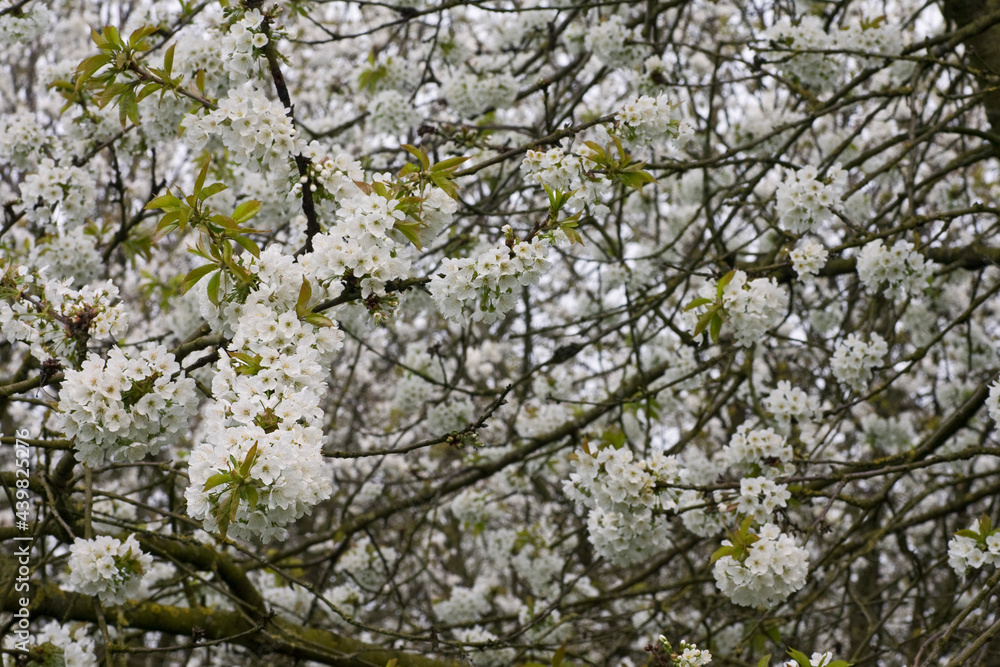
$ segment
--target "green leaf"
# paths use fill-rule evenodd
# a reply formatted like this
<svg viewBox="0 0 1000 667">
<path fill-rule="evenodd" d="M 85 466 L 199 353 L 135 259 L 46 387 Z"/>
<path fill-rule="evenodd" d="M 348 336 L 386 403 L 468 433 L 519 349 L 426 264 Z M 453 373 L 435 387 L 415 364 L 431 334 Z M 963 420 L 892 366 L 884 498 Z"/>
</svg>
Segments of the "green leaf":
<svg viewBox="0 0 1000 667">
<path fill-rule="evenodd" d="M 770 663 L 771 654 L 767 654 L 761 658 L 758 662 L 757 667 L 768 667 Z"/>
<path fill-rule="evenodd" d="M 147 204 L 143 209 L 157 209 L 168 210 L 179 207 L 183 202 L 172 194 L 164 194 L 154 199 Z"/>
<path fill-rule="evenodd" d="M 120 118 L 123 129 L 126 125 L 126 119 L 136 125 L 140 125 L 139 110 L 138 105 L 134 89 L 131 88 L 123 93 L 119 102 L 120 108 Z"/>
<path fill-rule="evenodd" d="M 146 37 L 158 31 L 158 26 L 145 25 L 131 32 L 129 40 L 129 44 L 133 49 L 142 51 L 144 50 L 148 50 L 148 47 L 144 48 L 139 48 L 141 41 Z"/>
<path fill-rule="evenodd" d="M 170 77 L 171 74 L 174 56 L 174 52 L 176 45 L 176 43 L 170 46 L 167 50 L 164 57 L 164 62 L 163 69 L 166 77 Z"/>
<path fill-rule="evenodd" d="M 700 335 L 708 326 L 719 309 L 719 304 L 714 305 L 707 311 L 700 316 L 697 322 L 694 332 L 694 337 Z"/>
<path fill-rule="evenodd" d="M 220 182 L 216 182 L 204 188 L 201 192 L 200 199 L 205 200 L 229 188 L 228 186 Z"/>
<path fill-rule="evenodd" d="M 844 660 L 837 660 L 832 662 L 824 667 L 852 667 L 854 663 L 850 663 Z"/>
<path fill-rule="evenodd" d="M 240 468 L 240 474 L 245 478 L 247 478 L 253 465 L 256 461 L 258 452 L 258 444 L 255 442 L 247 454 Z"/>
<path fill-rule="evenodd" d="M 247 502 L 251 510 L 256 509 L 259 499 L 257 488 L 254 485 L 250 484 L 243 487 L 242 493 L 244 498 Z"/>
<path fill-rule="evenodd" d="M 207 491 L 217 486 L 231 482 L 233 477 L 228 473 L 218 473 L 209 477 L 205 484 L 203 491 Z"/>
<path fill-rule="evenodd" d="M 185 293 L 206 275 L 218 267 L 214 264 L 206 264 L 194 269 L 187 274 L 182 282 L 181 289 L 181 294 Z"/>
<path fill-rule="evenodd" d="M 803 653 L 794 649 L 790 648 L 787 651 L 790 656 L 798 663 L 800 667 L 811 667 L 811 663 L 808 657 Z"/>
<path fill-rule="evenodd" d="M 713 553 L 710 559 L 710 563 L 714 563 L 718 560 L 724 557 L 732 554 L 736 549 L 732 546 L 722 546 Z"/>
<path fill-rule="evenodd" d="M 717 344 L 719 339 L 720 334 L 723 323 L 722 317 L 716 312 L 712 318 L 710 328 L 710 336 L 713 344 Z"/>
<path fill-rule="evenodd" d="M 302 318 L 309 312 L 308 307 L 308 303 L 311 298 L 312 292 L 311 284 L 303 277 L 296 305 L 296 311 L 297 317 Z"/>
<path fill-rule="evenodd" d="M 161 88 L 161 84 L 154 82 L 149 82 L 143 86 L 139 93 L 136 97 L 137 102 L 140 102 L 151 94 L 155 92 Z"/>
<path fill-rule="evenodd" d="M 402 223 L 397 222 L 394 226 L 394 228 L 405 236 L 418 250 L 422 250 L 422 244 L 416 230 L 416 226 L 412 224 Z"/>
<path fill-rule="evenodd" d="M 731 270 L 720 279 L 717 285 L 717 297 L 720 301 L 722 299 L 724 290 L 731 281 L 735 275 L 735 270 Z"/>
<path fill-rule="evenodd" d="M 234 235 L 230 238 L 245 249 L 252 255 L 258 259 L 260 255 L 260 251 L 258 246 L 254 241 L 247 237 L 239 235 Z"/>
<path fill-rule="evenodd" d="M 196 179 L 193 194 L 196 199 L 203 199 L 206 197 L 201 197 L 201 191 L 204 185 L 207 176 L 211 161 L 211 156 L 208 156 Z"/>
<path fill-rule="evenodd" d="M 565 643 L 554 652 L 551 662 L 551 667 L 561 667 L 565 653 Z"/>
<path fill-rule="evenodd" d="M 111 56 L 106 53 L 101 53 L 84 59 L 77 67 L 76 70 L 78 76 L 77 83 L 78 90 L 82 83 L 91 77 L 102 67 L 110 62 Z"/>
<path fill-rule="evenodd" d="M 331 327 L 335 326 L 333 321 L 323 315 L 316 313 L 310 313 L 301 319 L 304 321 L 318 327 Z"/>
<path fill-rule="evenodd" d="M 102 34 L 109 46 L 119 49 L 124 46 L 120 38 L 119 32 L 116 27 L 109 25 L 103 27 Z"/>
<path fill-rule="evenodd" d="M 205 90 L 205 78 L 206 74 L 204 69 L 199 69 L 196 74 L 195 80 L 196 86 L 200 93 L 204 96 Z"/>
<path fill-rule="evenodd" d="M 262 204 L 260 200 L 248 200 L 239 205 L 235 210 L 231 218 L 238 223 L 242 223 L 254 217 L 261 210 Z"/>
<path fill-rule="evenodd" d="M 454 171 L 460 165 L 470 159 L 469 155 L 468 156 L 456 157 L 448 158 L 437 163 L 431 168 L 431 171 Z"/>
<path fill-rule="evenodd" d="M 403 144 L 401 147 L 418 159 L 423 170 L 428 170 L 430 166 L 430 162 L 428 157 L 425 152 L 421 149 L 409 144 Z"/>
<path fill-rule="evenodd" d="M 706 298 L 697 298 L 688 304 L 684 309 L 685 312 L 692 310 L 700 306 L 710 304 L 714 302 L 710 299 Z"/>
<path fill-rule="evenodd" d="M 220 270 L 215 272 L 209 280 L 207 287 L 207 294 L 210 301 L 213 305 L 218 306 L 221 301 L 219 293 L 221 280 L 222 271 Z M 215 265 L 209 265 L 213 267 Z"/>
</svg>

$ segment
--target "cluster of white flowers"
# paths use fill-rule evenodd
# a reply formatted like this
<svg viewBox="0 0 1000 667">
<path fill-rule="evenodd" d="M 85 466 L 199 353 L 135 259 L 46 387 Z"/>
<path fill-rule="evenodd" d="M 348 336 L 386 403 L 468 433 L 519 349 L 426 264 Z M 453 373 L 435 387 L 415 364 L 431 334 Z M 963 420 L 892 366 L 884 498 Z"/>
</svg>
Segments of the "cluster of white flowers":
<svg viewBox="0 0 1000 667">
<path fill-rule="evenodd" d="M 927 287 L 934 265 L 925 261 L 923 255 L 914 250 L 914 244 L 903 240 L 896 241 L 891 248 L 885 247 L 882 240 L 876 240 L 864 245 L 857 259 L 857 271 L 860 280 L 870 292 L 877 292 L 880 286 L 887 282 L 890 289 L 899 288 L 902 293 L 919 293 L 922 289 Z"/>
<path fill-rule="evenodd" d="M 449 105 L 461 119 L 471 117 L 489 108 L 508 108 L 514 104 L 518 90 L 517 80 L 510 73 L 477 75 L 467 72 L 462 72 L 453 77 L 445 84 L 443 93 Z"/>
<path fill-rule="evenodd" d="M 822 90 L 831 85 L 841 75 L 841 67 L 833 60 L 818 51 L 825 51 L 837 48 L 837 39 L 832 35 L 827 33 L 820 18 L 812 14 L 801 17 L 798 22 L 793 24 L 788 18 L 784 18 L 765 32 L 764 38 L 781 44 L 796 54 L 790 58 L 784 50 L 774 55 L 785 73 L 796 77 L 803 83 Z"/>
<path fill-rule="evenodd" d="M 615 117 L 618 133 L 628 140 L 640 143 L 648 143 L 655 140 L 678 139 L 678 144 L 683 145 L 691 134 L 690 128 L 681 122 L 678 103 L 671 103 L 667 95 L 661 94 L 655 98 L 644 95 L 624 105 Z"/>
<path fill-rule="evenodd" d="M 230 90 L 227 96 L 219 101 L 218 108 L 203 116 L 192 114 L 186 115 L 183 123 L 185 140 L 196 150 L 213 137 L 219 137 L 236 164 L 260 164 L 269 170 L 287 167 L 287 160 L 298 151 L 297 130 L 283 106 L 278 102 L 270 100 L 249 82 L 241 86 Z"/>
<path fill-rule="evenodd" d="M 516 653 L 514 648 L 468 648 L 465 656 L 474 667 L 504 667 L 513 664 Z M 477 625 L 470 628 L 458 629 L 454 631 L 455 638 L 462 643 L 478 644 L 496 641 L 499 637 Z"/>
<path fill-rule="evenodd" d="M 37 254 L 36 265 L 46 265 L 54 278 L 71 278 L 74 284 L 83 285 L 91 282 L 97 278 L 103 266 L 102 259 L 95 246 L 96 238 L 85 234 L 84 227 L 78 226 L 63 232 L 47 237 L 35 247 Z"/>
<path fill-rule="evenodd" d="M 398 552 L 390 546 L 381 546 L 376 548 L 368 537 L 363 537 L 353 543 L 338 562 L 338 569 L 348 574 L 361 589 L 372 592 L 376 592 L 390 580 L 398 559 Z"/>
<path fill-rule="evenodd" d="M 194 380 L 184 377 L 173 355 L 161 345 L 130 354 L 117 347 L 111 348 L 106 361 L 93 353 L 83 362 L 81 371 L 67 370 L 60 391 L 58 426 L 69 437 L 74 439 L 77 459 L 92 466 L 101 465 L 105 460 L 134 462 L 159 451 L 184 429 L 197 407 Z"/>
<path fill-rule="evenodd" d="M 833 652 L 813 652 L 809 658 L 809 663 L 810 667 L 826 667 L 833 662 Z M 788 660 L 782 663 L 782 667 L 801 667 L 801 664 L 795 660 Z"/>
<path fill-rule="evenodd" d="M 995 424 L 1000 424 L 1000 379 L 996 379 L 990 386 L 989 391 L 989 398 L 987 402 L 988 411 Z"/>
<path fill-rule="evenodd" d="M 760 340 L 764 333 L 773 326 L 785 312 L 788 302 L 787 292 L 777 284 L 774 279 L 756 279 L 747 281 L 745 272 L 738 270 L 724 288 L 722 301 L 727 318 L 733 327 L 733 331 L 737 344 L 748 347 Z"/>
<path fill-rule="evenodd" d="M 789 254 L 793 267 L 800 280 L 806 280 L 816 276 L 826 263 L 829 254 L 825 247 L 816 240 L 809 238 L 800 240 Z"/>
<path fill-rule="evenodd" d="M 521 164 L 520 168 L 526 183 L 546 186 L 555 191 L 567 192 L 578 187 L 581 159 L 573 154 L 567 154 L 560 146 L 544 151 L 528 150 Z"/>
<path fill-rule="evenodd" d="M 837 344 L 831 362 L 831 368 L 834 376 L 837 380 L 846 384 L 855 391 L 861 391 L 872 377 L 874 367 L 878 365 L 888 352 L 887 342 L 877 333 L 870 334 L 870 342 L 866 343 L 852 332 L 847 338 Z"/>
<path fill-rule="evenodd" d="M 365 295 L 382 291 L 387 280 L 409 276 L 410 260 L 401 256 L 403 250 L 388 236 L 397 222 L 402 222 L 406 217 L 405 213 L 397 207 L 399 202 L 373 192 L 368 194 L 357 189 L 355 195 L 343 201 L 337 212 L 337 224 L 327 233 L 316 236 L 313 240 L 314 253 L 308 264 L 309 270 L 330 277 L 342 277 L 349 274 L 360 280 Z"/>
<path fill-rule="evenodd" d="M 968 530 L 955 535 L 949 542 L 949 564 L 958 575 L 964 577 L 969 569 L 978 569 L 985 564 L 994 565 L 1000 565 L 1000 529 L 991 529 L 984 532 L 981 528 L 981 522 L 978 518 Z M 978 537 L 972 537 L 970 533 L 974 533 Z"/>
<path fill-rule="evenodd" d="M 740 515 L 753 516 L 756 523 L 763 523 L 768 520 L 776 509 L 784 508 L 791 496 L 786 484 L 779 484 L 765 477 L 741 478 L 740 485 L 740 496 L 737 502 L 736 510 Z"/>
<path fill-rule="evenodd" d="M 736 604 L 743 606 L 771 607 L 785 600 L 790 595 L 804 586 L 808 568 L 807 551 L 797 546 L 792 538 L 783 534 L 775 524 L 767 523 L 762 526 L 756 535 L 757 539 L 746 550 L 745 558 L 738 560 L 731 555 L 726 555 L 716 560 L 713 571 L 718 588 Z M 732 546 L 732 541 L 724 540 L 722 546 Z"/>
<path fill-rule="evenodd" d="M 47 136 L 37 118 L 35 113 L 26 110 L 22 110 L 11 114 L 0 116 L 0 159 L 8 162 L 19 168 L 24 169 L 33 164 L 47 140 Z"/>
<path fill-rule="evenodd" d="M 839 47 L 847 50 L 851 50 L 862 66 L 869 67 L 877 64 L 879 58 L 898 56 L 902 51 L 902 32 L 898 27 L 882 21 L 866 23 L 857 23 L 849 25 L 846 30 L 838 31 L 836 37 Z"/>
<path fill-rule="evenodd" d="M 42 270 L 31 272 L 24 266 L 8 268 L 2 277 L 7 287 L 28 290 L 42 286 L 43 295 L 40 300 L 34 301 L 24 297 L 0 301 L 0 331 L 10 341 L 22 341 L 29 344 L 31 354 L 37 359 L 57 358 L 65 364 L 72 366 L 71 359 L 77 352 L 76 347 L 84 335 L 94 338 L 118 338 L 124 334 L 129 324 L 124 304 L 111 305 L 118 298 L 118 289 L 110 280 L 85 286 L 78 290 L 71 289 L 72 278 L 59 280 L 47 278 Z"/>
<path fill-rule="evenodd" d="M 472 321 L 481 321 L 488 324 L 498 320 L 515 306 L 518 295 L 516 288 L 536 283 L 549 265 L 546 255 L 547 248 L 542 238 L 537 236 L 530 242 L 515 242 L 508 246 L 506 240 L 512 233 L 509 227 L 504 226 L 504 237 L 494 246 L 480 253 L 475 257 L 444 259 L 441 269 L 431 280 L 430 288 L 439 310 L 444 316 L 454 321 L 460 321 L 466 312 L 471 312 Z"/>
<path fill-rule="evenodd" d="M 334 158 L 326 155 L 322 146 L 316 142 L 312 142 L 303 150 L 303 155 L 311 160 L 311 180 L 318 188 L 313 197 L 319 207 L 332 218 L 340 202 L 357 194 L 358 188 L 356 182 L 365 181 L 365 175 L 360 162 L 345 153 L 338 153 Z M 292 196 L 297 196 L 303 185 L 300 181 L 293 188 Z"/>
<path fill-rule="evenodd" d="M 42 648 L 47 644 L 58 651 L 58 656 L 55 661 L 47 664 L 58 664 L 67 667 L 94 667 L 100 664 L 97 659 L 95 651 L 96 646 L 94 639 L 88 632 L 89 624 L 81 623 L 63 623 L 56 621 L 50 621 L 43 625 L 35 638 L 35 645 Z M 48 651 L 44 648 L 38 652 L 44 655 L 48 655 Z"/>
<path fill-rule="evenodd" d="M 770 428 L 753 430 L 745 423 L 739 426 L 729 442 L 720 453 L 721 460 L 725 465 L 737 467 L 748 470 L 759 468 L 764 477 L 773 478 L 789 474 L 793 455 L 792 448 L 785 439 Z"/>
<path fill-rule="evenodd" d="M 584 44 L 598 59 L 610 66 L 620 66 L 627 65 L 634 61 L 635 50 L 632 44 L 637 40 L 634 30 L 627 27 L 619 16 L 614 15 L 603 21 L 594 22 L 586 33 Z"/>
<path fill-rule="evenodd" d="M 842 210 L 841 198 L 846 189 L 848 173 L 837 165 L 833 165 L 824 179 L 819 179 L 816 168 L 810 165 L 794 172 L 786 171 L 785 176 L 776 191 L 776 210 L 779 221 L 779 226 L 793 234 L 801 234 L 813 230 L 830 216 L 830 210 Z"/>
<path fill-rule="evenodd" d="M 242 498 L 227 533 L 240 539 L 258 535 L 264 542 L 284 534 L 284 526 L 300 517 L 333 491 L 321 453 L 324 420 L 319 398 L 326 392 L 324 371 L 343 342 L 343 333 L 335 326 L 316 326 L 298 318 L 295 307 L 305 277 L 304 267 L 272 245 L 248 265 L 259 281 L 243 303 L 228 303 L 223 310 L 224 324 L 233 332 L 228 351 L 221 352 L 212 383 L 213 402 L 207 411 L 205 440 L 192 451 L 188 472 L 191 483 L 186 492 L 189 514 L 204 521 L 206 531 L 219 529 L 216 510 L 223 499 L 229 497 L 236 483 L 231 456 L 244 465 L 253 450 L 255 455 L 243 484 L 254 487 L 259 502 L 254 506 Z M 231 475 L 230 482 L 205 489 L 212 475 Z M 323 299 L 324 291 L 317 280 L 312 298 Z"/>
<path fill-rule="evenodd" d="M 52 159 L 45 158 L 39 164 L 36 172 L 28 175 L 20 185 L 21 196 L 26 219 L 34 223 L 57 229 L 68 229 L 83 224 L 95 205 L 94 181 L 90 174 L 78 167 L 70 166 L 57 166 Z"/>
<path fill-rule="evenodd" d="M 233 80 L 238 83 L 242 83 L 248 80 L 252 69 L 257 60 L 254 49 L 262 49 L 268 42 L 268 37 L 258 30 L 263 18 L 261 13 L 257 8 L 246 12 L 242 18 L 231 26 L 228 32 L 221 40 L 223 51 L 230 55 L 225 61 L 226 66 Z"/>
<path fill-rule="evenodd" d="M 448 625 L 472 622 L 486 615 L 491 609 L 489 598 L 491 583 L 490 578 L 481 578 L 473 588 L 461 586 L 453 586 L 448 597 L 434 602 L 432 606 L 435 615 L 443 623 Z"/>
<path fill-rule="evenodd" d="M 628 447 L 616 448 L 608 446 L 593 454 L 586 451 L 579 452 L 573 464 L 574 471 L 562 485 L 567 497 L 589 510 L 588 521 L 589 538 L 598 553 L 615 563 L 625 565 L 640 562 L 656 552 L 670 535 L 669 519 L 661 510 L 676 510 L 678 496 L 677 491 L 664 486 L 679 483 L 680 467 L 675 457 L 654 453 L 646 459 L 634 462 L 632 452 Z"/>
<path fill-rule="evenodd" d="M 134 535 L 130 535 L 124 543 L 110 536 L 99 536 L 92 540 L 76 539 L 71 547 L 68 565 L 70 572 L 68 583 L 70 589 L 86 595 L 97 595 L 103 604 L 121 604 L 138 594 L 144 576 L 152 564 L 152 557 L 142 551 Z"/>
<path fill-rule="evenodd" d="M 11 47 L 20 46 L 35 39 L 44 33 L 52 22 L 54 16 L 44 3 L 22 3 L 8 2 L 0 7 L 0 11 L 4 12 L 0 17 L 0 45 Z M 14 5 L 18 5 L 18 11 L 9 11 Z"/>
<path fill-rule="evenodd" d="M 818 400 L 797 387 L 792 387 L 789 381 L 779 381 L 776 387 L 763 401 L 764 408 L 775 416 L 779 423 L 787 424 L 793 419 L 799 421 L 811 421 L 819 409 Z"/>
<path fill-rule="evenodd" d="M 820 17 L 810 14 L 803 17 L 794 23 L 785 17 L 766 31 L 764 36 L 768 40 L 782 44 L 786 49 L 773 54 L 770 58 L 788 75 L 796 77 L 803 83 L 820 90 L 827 89 L 846 72 L 841 59 L 827 51 L 849 51 L 860 66 L 867 67 L 878 64 L 878 58 L 897 56 L 902 50 L 901 29 L 882 21 L 867 21 L 863 19 L 842 29 L 833 27 L 827 32 Z"/>
<path fill-rule="evenodd" d="M 404 135 L 411 129 L 420 125 L 424 118 L 420 111 L 416 109 L 407 97 L 398 91 L 390 89 L 379 92 L 374 97 L 368 107 L 369 116 L 374 132 L 396 135 Z"/>
</svg>

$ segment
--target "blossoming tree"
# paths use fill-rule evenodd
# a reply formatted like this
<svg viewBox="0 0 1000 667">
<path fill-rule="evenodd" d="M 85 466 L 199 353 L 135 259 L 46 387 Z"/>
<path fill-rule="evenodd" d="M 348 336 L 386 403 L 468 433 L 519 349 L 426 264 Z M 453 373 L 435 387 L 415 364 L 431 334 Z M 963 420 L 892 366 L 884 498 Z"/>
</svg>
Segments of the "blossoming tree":
<svg viewBox="0 0 1000 667">
<path fill-rule="evenodd" d="M 0 424 L 3 430 L 0 597 L 5 665 L 155 665 L 785 665 L 816 667 L 988 664 L 1000 652 L 999 357 L 1000 2 L 861 0 L 839 2 L 424 0 L 374 2 L 221 0 L 0 0 Z"/>
</svg>

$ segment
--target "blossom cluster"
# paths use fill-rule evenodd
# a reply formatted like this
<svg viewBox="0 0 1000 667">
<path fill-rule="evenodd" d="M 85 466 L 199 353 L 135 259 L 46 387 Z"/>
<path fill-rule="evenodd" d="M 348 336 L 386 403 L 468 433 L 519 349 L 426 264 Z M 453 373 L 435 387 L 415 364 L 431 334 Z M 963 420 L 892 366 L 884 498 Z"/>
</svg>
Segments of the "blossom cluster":
<svg viewBox="0 0 1000 667">
<path fill-rule="evenodd" d="M 25 216 L 29 221 L 46 226 L 51 230 L 71 228 L 84 223 L 95 204 L 95 190 L 93 180 L 87 172 L 79 167 L 57 165 L 51 158 L 44 158 L 39 164 L 35 172 L 26 176 L 20 187 Z"/>
<path fill-rule="evenodd" d="M 404 221 L 407 215 L 399 207 L 399 201 L 373 192 L 368 193 L 357 190 L 355 195 L 343 201 L 336 214 L 337 222 L 329 232 L 316 236 L 313 241 L 314 252 L 307 265 L 309 270 L 332 277 L 352 276 L 360 281 L 365 295 L 382 291 L 387 280 L 409 276 L 410 260 L 403 256 L 405 246 L 398 246 L 389 236 L 396 223 Z"/>
<path fill-rule="evenodd" d="M 843 65 L 828 52 L 832 51 L 843 51 L 855 54 L 861 66 L 870 66 L 876 63 L 876 57 L 894 56 L 900 53 L 902 47 L 899 27 L 883 22 L 860 21 L 842 30 L 833 27 L 828 33 L 821 18 L 811 14 L 802 17 L 795 23 L 785 17 L 767 30 L 764 37 L 772 42 L 781 44 L 784 48 L 772 57 L 783 71 L 788 75 L 796 77 L 804 84 L 819 90 L 827 89 L 837 81 L 844 71 Z"/>
<path fill-rule="evenodd" d="M 778 286 L 774 279 L 755 279 L 748 281 L 745 272 L 737 270 L 723 290 L 722 301 L 727 318 L 733 327 L 733 331 L 737 344 L 747 347 L 751 346 L 759 340 L 767 330 L 774 326 L 779 318 L 785 313 L 788 302 L 787 292 Z"/>
<path fill-rule="evenodd" d="M 228 33 L 224 35 L 221 41 L 223 51 L 231 55 L 225 59 L 225 64 L 233 79 L 238 82 L 245 82 L 249 77 L 252 69 L 257 60 L 255 56 L 255 49 L 262 49 L 268 42 L 268 37 L 259 30 L 263 18 L 261 13 L 257 8 L 244 13 L 243 17 L 230 26 Z"/>
<path fill-rule="evenodd" d="M 99 536 L 93 540 L 76 539 L 71 547 L 68 565 L 70 572 L 68 584 L 71 589 L 87 595 L 97 595 L 104 604 L 122 604 L 139 593 L 143 578 L 152 564 L 152 557 L 142 551 L 133 534 L 124 541 L 108 536 Z"/>
<path fill-rule="evenodd" d="M 826 264 L 829 254 L 823 245 L 810 237 L 799 241 L 789 254 L 793 267 L 800 280 L 806 280 L 817 275 L 820 270 Z"/>
<path fill-rule="evenodd" d="M 779 381 L 774 389 L 763 399 L 763 406 L 768 412 L 772 413 L 780 424 L 787 425 L 791 420 L 802 421 L 809 421 L 817 414 L 819 407 L 818 400 L 797 387 L 792 387 L 789 381 Z"/>
<path fill-rule="evenodd" d="M 31 649 L 34 656 L 43 656 L 52 660 L 41 664 L 55 664 L 67 667 L 93 667 L 99 664 L 96 655 L 96 645 L 87 625 L 82 623 L 76 624 L 66 624 L 55 621 L 50 621 L 43 625 L 35 638 L 35 648 Z"/>
<path fill-rule="evenodd" d="M 54 278 L 71 278 L 74 285 L 84 285 L 97 279 L 102 268 L 102 259 L 95 246 L 95 237 L 87 235 L 81 225 L 59 233 L 45 237 L 35 247 L 38 256 L 33 264 L 48 266 L 48 271 Z"/>
<path fill-rule="evenodd" d="M 59 280 L 47 278 L 44 270 L 31 271 L 25 266 L 10 266 L 0 278 L 0 286 L 13 295 L 11 299 L 0 300 L 0 331 L 10 341 L 21 341 L 28 344 L 32 355 L 41 360 L 55 358 L 67 365 L 74 365 L 71 361 L 84 356 L 79 348 L 91 338 L 121 337 L 127 329 L 128 319 L 124 305 L 116 302 L 119 288 L 109 281 L 97 282 L 75 290 L 71 288 L 72 277 Z M 40 290 L 40 296 L 33 295 Z"/>
<path fill-rule="evenodd" d="M 232 88 L 226 97 L 218 101 L 218 108 L 203 116 L 191 114 L 185 116 L 183 123 L 185 140 L 194 148 L 199 148 L 212 138 L 217 136 L 231 153 L 231 159 L 237 164 L 259 164 L 270 170 L 286 167 L 288 159 L 298 150 L 297 140 L 298 132 L 287 112 L 281 104 L 266 97 L 263 92 L 249 82 L 239 87 Z"/>
<path fill-rule="evenodd" d="M 736 511 L 740 514 L 746 516 L 752 516 L 756 523 L 763 523 L 767 521 L 775 510 L 786 507 L 787 503 L 791 496 L 786 484 L 778 483 L 766 477 L 744 477 L 740 482 L 740 494 L 736 504 Z"/>
<path fill-rule="evenodd" d="M 93 353 L 83 363 L 80 371 L 67 370 L 61 389 L 57 425 L 69 437 L 74 439 L 77 460 L 96 467 L 106 460 L 134 462 L 159 451 L 185 429 L 197 406 L 194 380 L 184 376 L 173 355 L 161 344 L 130 355 L 117 346 L 111 349 L 106 360 Z"/>
<path fill-rule="evenodd" d="M 509 246 L 506 237 L 474 257 L 447 258 L 443 261 L 440 272 L 431 279 L 430 288 L 439 310 L 444 316 L 458 322 L 466 313 L 471 313 L 472 321 L 481 321 L 488 324 L 495 322 L 513 308 L 518 297 L 517 288 L 537 283 L 549 264 L 546 258 L 546 243 L 537 235 L 531 242 L 512 242 Z M 510 227 L 504 227 L 505 237 L 511 236 Z"/>
<path fill-rule="evenodd" d="M 846 384 L 855 391 L 861 391 L 872 377 L 873 369 L 878 365 L 888 352 L 888 346 L 885 340 L 877 333 L 871 334 L 869 342 L 865 342 L 855 334 L 851 332 L 845 340 L 839 342 L 836 347 L 830 363 L 833 374 L 837 380 Z"/>
<path fill-rule="evenodd" d="M 749 424 L 745 423 L 740 425 L 720 454 L 720 458 L 726 465 L 736 467 L 742 470 L 750 470 L 759 469 L 764 476 L 771 479 L 790 473 L 793 454 L 792 448 L 783 437 L 770 428 L 762 429 L 751 429 Z"/>
<path fill-rule="evenodd" d="M 54 19 L 52 13 L 44 4 L 36 3 L 20 3 L 12 2 L 10 6 L 0 7 L 4 11 L 0 15 L 0 44 L 11 48 L 31 42 L 46 31 Z M 16 7 L 16 11 L 10 11 Z"/>
<path fill-rule="evenodd" d="M 517 80 L 510 74 L 493 74 L 477 75 L 463 71 L 450 79 L 444 87 L 443 93 L 449 105 L 460 118 L 471 117 L 489 108 L 507 108 L 514 103 L 518 90 Z"/>
<path fill-rule="evenodd" d="M 985 564 L 994 565 L 1000 565 L 1000 529 L 993 529 L 991 525 L 984 525 L 982 520 L 977 519 L 969 529 L 961 531 L 950 539 L 948 546 L 948 563 L 959 576 L 965 576 L 969 569 L 978 569 Z"/>
<path fill-rule="evenodd" d="M 802 234 L 815 229 L 830 216 L 829 210 L 842 210 L 841 198 L 847 187 L 847 172 L 836 165 L 829 170 L 825 178 L 820 178 L 815 167 L 810 165 L 794 172 L 788 171 L 776 191 L 776 210 L 780 227 L 793 234 Z"/>
<path fill-rule="evenodd" d="M 678 143 L 685 143 L 692 130 L 682 123 L 678 112 L 679 104 L 671 102 L 666 94 L 661 94 L 655 98 L 643 95 L 626 104 L 615 116 L 618 132 L 628 140 L 640 143 L 647 143 L 654 140 L 673 139 L 683 139 Z"/>
<path fill-rule="evenodd" d="M 644 460 L 634 461 L 631 449 L 624 447 L 618 449 L 608 446 L 594 453 L 587 451 L 579 452 L 573 462 L 574 471 L 564 483 L 564 491 L 568 497 L 589 510 L 587 525 L 590 540 L 597 552 L 613 562 L 626 565 L 642 561 L 654 553 L 670 536 L 670 528 L 664 511 L 677 508 L 677 492 L 665 487 L 680 480 L 680 467 L 675 457 L 654 453 Z"/>
<path fill-rule="evenodd" d="M 861 250 L 857 259 L 857 270 L 859 278 L 869 291 L 876 292 L 883 283 L 888 283 L 889 288 L 898 288 L 904 293 L 917 293 L 927 286 L 934 264 L 926 262 L 922 254 L 914 250 L 914 243 L 902 240 L 896 241 L 891 248 L 885 246 L 880 238 L 867 244 Z"/>
<path fill-rule="evenodd" d="M 343 334 L 335 325 L 318 326 L 300 319 L 295 308 L 305 277 L 304 267 L 272 245 L 249 265 L 259 281 L 243 303 L 226 303 L 223 316 L 233 335 L 227 351 L 221 351 L 212 383 L 213 404 L 208 408 L 206 434 L 191 454 L 188 474 L 192 483 L 185 492 L 191 517 L 202 520 L 207 531 L 219 530 L 218 506 L 242 488 L 252 488 L 256 503 L 241 497 L 228 528 L 229 534 L 243 539 L 258 535 L 264 542 L 284 534 L 284 526 L 302 516 L 314 505 L 330 496 L 332 487 L 321 456 L 323 413 L 319 401 L 325 390 L 324 369 L 342 344 Z M 213 486 L 210 479 L 226 481 Z"/>
<path fill-rule="evenodd" d="M 592 52 L 598 59 L 611 66 L 620 66 L 628 63 L 634 59 L 634 49 L 631 45 L 637 38 L 634 30 L 627 27 L 619 16 L 613 15 L 606 20 L 594 22 L 586 33 L 584 43 L 585 47 Z"/>
<path fill-rule="evenodd" d="M 792 538 L 782 533 L 776 525 L 767 523 L 760 527 L 755 539 L 741 559 L 734 558 L 731 553 L 721 557 L 715 563 L 713 571 L 718 588 L 736 604 L 743 606 L 771 607 L 783 601 L 805 584 L 808 567 L 807 552 L 796 544 Z M 723 540 L 723 546 L 733 547 L 731 540 Z"/>
<path fill-rule="evenodd" d="M 0 158 L 22 169 L 27 168 L 36 159 L 39 148 L 45 143 L 46 135 L 34 112 L 20 111 L 15 113 L 0 116 Z"/>
</svg>

